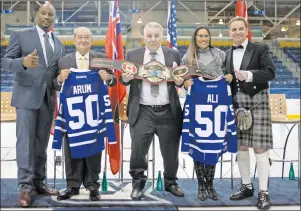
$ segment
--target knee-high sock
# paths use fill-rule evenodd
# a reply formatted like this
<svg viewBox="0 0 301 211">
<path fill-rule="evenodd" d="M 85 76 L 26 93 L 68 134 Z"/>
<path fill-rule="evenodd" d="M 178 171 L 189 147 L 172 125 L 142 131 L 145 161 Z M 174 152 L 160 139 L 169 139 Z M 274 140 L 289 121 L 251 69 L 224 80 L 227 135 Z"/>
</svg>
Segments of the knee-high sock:
<svg viewBox="0 0 301 211">
<path fill-rule="evenodd" d="M 237 161 L 238 165 L 242 180 L 242 184 L 249 184 L 251 183 L 250 172 L 250 159 L 249 150 L 245 151 L 238 151 L 237 157 Z"/>
<path fill-rule="evenodd" d="M 269 190 L 268 189 L 268 181 L 270 168 L 269 159 L 269 155 L 268 151 L 264 152 L 259 154 L 255 153 L 256 158 L 256 162 L 258 171 L 259 189 L 265 191 Z"/>
</svg>

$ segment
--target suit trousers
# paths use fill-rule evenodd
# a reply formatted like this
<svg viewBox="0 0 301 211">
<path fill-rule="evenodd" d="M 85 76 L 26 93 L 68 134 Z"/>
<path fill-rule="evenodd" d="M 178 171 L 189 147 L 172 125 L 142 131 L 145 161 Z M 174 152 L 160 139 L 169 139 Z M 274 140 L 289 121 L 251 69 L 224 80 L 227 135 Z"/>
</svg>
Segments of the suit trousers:
<svg viewBox="0 0 301 211">
<path fill-rule="evenodd" d="M 17 137 L 16 150 L 16 155 L 18 171 L 18 182 L 20 190 L 26 192 L 30 192 L 35 184 L 43 183 L 43 182 L 46 177 L 47 153 L 47 148 L 49 141 L 51 127 L 53 119 L 54 111 L 50 109 L 47 101 L 47 97 L 45 97 L 39 109 L 32 109 L 16 108 L 17 119 L 16 120 L 16 133 Z"/>
<path fill-rule="evenodd" d="M 148 167 L 148 161 L 146 157 L 155 134 L 158 136 L 161 153 L 163 158 L 164 172 L 164 183 L 165 189 L 171 185 L 176 184 L 177 177 L 176 176 L 178 168 L 178 157 L 180 137 L 180 123 L 176 122 L 171 110 L 170 105 L 165 106 L 161 108 L 154 108 L 140 104 L 139 114 L 134 125 L 130 126 L 130 133 L 132 141 L 130 163 L 130 170 L 129 172 L 132 177 L 132 183 L 133 187 L 141 190 L 144 188 L 147 178 L 144 173 Z"/>
<path fill-rule="evenodd" d="M 79 189 L 81 185 L 82 184 L 83 184 L 85 188 L 91 191 L 92 190 L 98 190 L 100 186 L 99 179 L 99 175 L 101 171 L 101 158 L 102 154 L 101 152 L 92 156 L 91 156 L 84 158 L 72 158 L 71 155 L 68 138 L 64 138 L 64 147 L 66 178 L 67 185 L 67 189 Z"/>
</svg>

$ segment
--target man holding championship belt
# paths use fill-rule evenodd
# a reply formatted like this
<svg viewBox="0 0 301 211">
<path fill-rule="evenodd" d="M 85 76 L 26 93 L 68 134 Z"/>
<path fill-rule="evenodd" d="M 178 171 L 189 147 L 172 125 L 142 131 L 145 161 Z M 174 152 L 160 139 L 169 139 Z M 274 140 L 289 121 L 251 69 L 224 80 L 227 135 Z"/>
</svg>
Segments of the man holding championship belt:
<svg viewBox="0 0 301 211">
<path fill-rule="evenodd" d="M 127 114 L 129 121 L 131 138 L 132 142 L 130 164 L 130 173 L 132 177 L 133 189 L 131 195 L 132 200 L 140 200 L 147 178 L 144 172 L 148 167 L 146 157 L 155 133 L 159 137 L 160 149 L 163 157 L 164 169 L 164 184 L 165 190 L 176 196 L 184 197 L 184 193 L 178 186 L 176 182 L 177 178 L 176 176 L 178 168 L 178 156 L 182 119 L 182 111 L 178 95 L 175 86 L 182 87 L 184 79 L 181 77 L 174 76 L 174 82 L 163 82 L 159 84 L 154 84 L 141 80 L 134 79 L 135 73 L 127 72 L 123 72 L 120 81 L 125 85 L 131 85 L 129 93 Z M 144 35 L 145 47 L 139 48 L 128 52 L 126 56 L 126 60 L 139 64 L 145 64 L 151 61 L 157 61 L 168 67 L 174 67 L 180 65 L 180 53 L 175 50 L 161 46 L 163 34 L 163 29 L 161 25 L 155 22 L 149 22 L 144 29 Z M 157 68 L 148 66 L 147 68 Z"/>
</svg>

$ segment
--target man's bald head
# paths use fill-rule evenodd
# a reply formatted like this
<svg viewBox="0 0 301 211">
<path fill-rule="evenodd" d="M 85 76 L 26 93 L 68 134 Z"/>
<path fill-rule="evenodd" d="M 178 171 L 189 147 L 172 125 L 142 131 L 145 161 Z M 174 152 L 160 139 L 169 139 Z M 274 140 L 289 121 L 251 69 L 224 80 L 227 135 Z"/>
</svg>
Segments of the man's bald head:
<svg viewBox="0 0 301 211">
<path fill-rule="evenodd" d="M 51 28 L 55 20 L 56 14 L 56 10 L 52 4 L 50 3 L 45 3 L 40 6 L 38 11 L 37 12 L 36 17 L 36 21 L 37 25 L 45 31 L 49 31 Z"/>
</svg>

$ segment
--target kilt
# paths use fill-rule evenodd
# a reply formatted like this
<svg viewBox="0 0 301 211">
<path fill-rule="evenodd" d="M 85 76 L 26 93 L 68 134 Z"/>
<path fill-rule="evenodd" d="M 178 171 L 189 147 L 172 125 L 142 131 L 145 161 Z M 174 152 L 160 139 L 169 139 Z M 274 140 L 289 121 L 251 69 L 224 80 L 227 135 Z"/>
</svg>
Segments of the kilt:
<svg viewBox="0 0 301 211">
<path fill-rule="evenodd" d="M 256 149 L 261 148 L 267 150 L 273 148 L 272 125 L 271 120 L 271 112 L 269 104 L 269 98 L 268 98 L 262 102 L 252 109 L 251 112 L 253 120 L 253 125 L 249 130 L 245 131 L 237 131 L 238 143 L 239 146 L 244 146 Z M 248 110 L 257 103 L 269 96 L 269 89 L 264 89 L 255 95 L 251 98 L 248 94 L 245 94 L 239 91 L 233 97 L 234 111 L 236 106 L 244 108 Z"/>
</svg>

